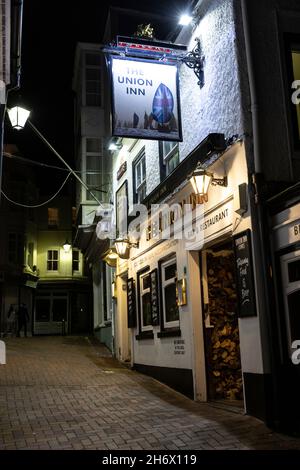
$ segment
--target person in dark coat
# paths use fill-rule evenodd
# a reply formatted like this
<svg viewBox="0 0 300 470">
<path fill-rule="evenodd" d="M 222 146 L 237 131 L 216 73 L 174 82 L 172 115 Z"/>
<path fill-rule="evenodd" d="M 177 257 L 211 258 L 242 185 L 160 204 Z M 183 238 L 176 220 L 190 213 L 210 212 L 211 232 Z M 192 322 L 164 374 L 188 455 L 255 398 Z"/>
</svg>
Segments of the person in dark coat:
<svg viewBox="0 0 300 470">
<path fill-rule="evenodd" d="M 27 337 L 27 321 L 29 321 L 29 316 L 27 308 L 25 303 L 21 303 L 18 313 L 18 329 L 17 336 L 20 337 L 20 333 L 23 327 L 24 327 L 24 337 Z"/>
</svg>

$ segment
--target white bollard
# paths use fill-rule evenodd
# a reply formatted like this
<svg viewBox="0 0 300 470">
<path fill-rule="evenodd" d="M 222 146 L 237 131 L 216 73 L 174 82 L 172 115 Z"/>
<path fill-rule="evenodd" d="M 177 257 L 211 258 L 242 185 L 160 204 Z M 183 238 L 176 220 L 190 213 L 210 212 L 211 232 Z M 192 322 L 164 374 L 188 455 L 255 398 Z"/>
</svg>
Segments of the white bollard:
<svg viewBox="0 0 300 470">
<path fill-rule="evenodd" d="M 4 342 L 5 341 L 0 341 L 0 364 L 6 364 L 6 346 Z"/>
</svg>

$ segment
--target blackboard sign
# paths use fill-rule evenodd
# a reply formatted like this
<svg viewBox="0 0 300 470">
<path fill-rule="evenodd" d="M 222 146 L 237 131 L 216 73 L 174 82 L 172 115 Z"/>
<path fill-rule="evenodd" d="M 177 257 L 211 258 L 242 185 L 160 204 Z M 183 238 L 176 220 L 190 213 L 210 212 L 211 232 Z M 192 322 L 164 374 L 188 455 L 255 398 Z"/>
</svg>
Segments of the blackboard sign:
<svg viewBox="0 0 300 470">
<path fill-rule="evenodd" d="M 253 272 L 252 258 L 251 245 L 251 230 L 247 230 L 237 235 L 233 239 L 234 245 L 237 288 L 238 299 L 239 317 L 257 316 Z"/>
<path fill-rule="evenodd" d="M 158 325 L 159 323 L 159 305 L 158 288 L 157 273 L 157 269 L 154 269 L 150 274 L 150 295 L 151 299 L 152 319 L 152 325 Z"/>
<path fill-rule="evenodd" d="M 135 279 L 131 278 L 127 280 L 127 306 L 128 324 L 128 328 L 132 328 L 136 327 L 136 321 L 137 323 L 136 314 L 136 304 L 135 289 L 135 285 L 134 280 Z"/>
</svg>

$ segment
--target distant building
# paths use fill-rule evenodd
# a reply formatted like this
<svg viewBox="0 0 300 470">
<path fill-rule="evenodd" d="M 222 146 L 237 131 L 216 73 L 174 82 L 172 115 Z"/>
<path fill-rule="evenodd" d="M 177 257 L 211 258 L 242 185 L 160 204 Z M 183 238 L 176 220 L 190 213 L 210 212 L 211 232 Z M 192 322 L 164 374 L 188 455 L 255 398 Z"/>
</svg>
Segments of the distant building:
<svg viewBox="0 0 300 470">
<path fill-rule="evenodd" d="M 18 149 L 14 146 L 7 145 L 4 150 L 3 181 L 2 187 L 4 194 L 1 199 L 0 210 L 0 260 L 1 324 L 1 334 L 5 333 L 7 326 L 7 314 L 11 305 L 17 310 L 21 302 L 26 302 L 30 318 L 28 330 L 32 330 L 34 303 L 34 295 L 38 280 L 37 257 L 37 235 L 36 214 L 35 210 L 17 205 L 7 201 L 6 196 L 18 204 L 34 204 L 38 199 L 38 193 L 35 182 L 35 175 L 31 168 L 14 160 L 10 155 L 18 155 Z"/>
<path fill-rule="evenodd" d="M 106 127 L 104 110 L 108 105 L 108 96 L 105 92 L 106 74 L 104 59 L 99 44 L 78 43 L 76 50 L 74 66 L 73 87 L 76 94 L 75 101 L 75 141 L 76 167 L 84 181 L 98 201 L 105 204 L 111 200 L 111 162 L 108 155 L 107 146 L 108 127 Z M 97 213 L 99 205 L 91 193 L 81 185 L 77 184 L 76 189 L 76 204 L 77 216 L 74 243 L 83 253 L 92 278 L 93 294 L 93 330 L 98 339 L 113 350 L 113 330 L 112 326 L 113 306 L 111 300 L 112 273 L 102 259 L 109 248 L 109 242 L 105 240 L 98 240 L 96 233 L 96 227 L 99 220 Z"/>
<path fill-rule="evenodd" d="M 36 251 L 36 260 L 39 278 L 35 296 L 35 303 L 33 325 L 33 334 L 90 334 L 92 326 L 92 300 L 89 275 L 87 275 L 82 253 L 72 245 L 72 232 L 74 228 L 74 211 L 72 207 L 72 199 L 70 195 L 63 195 L 54 199 L 49 206 L 43 206 L 37 210 Z"/>
</svg>

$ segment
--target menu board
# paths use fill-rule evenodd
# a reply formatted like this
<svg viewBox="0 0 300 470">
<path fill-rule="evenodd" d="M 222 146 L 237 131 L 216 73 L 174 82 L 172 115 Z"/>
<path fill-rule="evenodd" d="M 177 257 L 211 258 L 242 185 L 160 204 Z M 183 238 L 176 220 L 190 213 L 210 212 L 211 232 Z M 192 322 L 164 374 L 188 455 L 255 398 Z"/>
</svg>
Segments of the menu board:
<svg viewBox="0 0 300 470">
<path fill-rule="evenodd" d="M 152 319 L 152 325 L 158 325 L 159 323 L 159 303 L 158 288 L 157 273 L 157 269 L 154 269 L 150 274 L 150 295 L 151 299 Z"/>
<path fill-rule="evenodd" d="M 134 280 L 135 279 L 131 278 L 127 280 L 127 306 L 128 324 L 128 328 L 132 328 L 136 327 L 137 320 L 136 315 L 136 304 L 135 289 L 135 285 Z"/>
<path fill-rule="evenodd" d="M 237 286 L 238 302 L 239 317 L 257 316 L 254 284 L 251 245 L 251 230 L 247 230 L 239 234 L 233 237 L 235 257 L 235 265 Z"/>
</svg>

